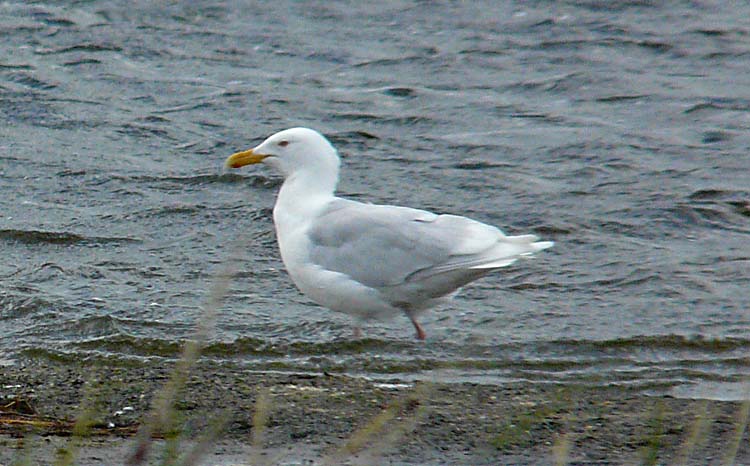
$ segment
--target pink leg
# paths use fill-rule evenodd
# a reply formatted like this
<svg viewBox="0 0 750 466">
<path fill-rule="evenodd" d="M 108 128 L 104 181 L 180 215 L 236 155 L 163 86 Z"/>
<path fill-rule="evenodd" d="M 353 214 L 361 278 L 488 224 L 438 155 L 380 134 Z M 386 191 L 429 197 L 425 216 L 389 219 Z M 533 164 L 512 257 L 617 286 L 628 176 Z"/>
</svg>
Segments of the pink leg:
<svg viewBox="0 0 750 466">
<path fill-rule="evenodd" d="M 355 325 L 353 329 L 353 336 L 355 339 L 359 339 L 362 338 L 362 331 L 360 326 L 359 325 Z"/>
<path fill-rule="evenodd" d="M 417 339 L 421 340 L 425 340 L 426 338 L 426 334 L 424 330 L 414 317 L 410 316 L 409 316 L 411 321 L 414 326 L 416 330 L 416 335 Z"/>
</svg>

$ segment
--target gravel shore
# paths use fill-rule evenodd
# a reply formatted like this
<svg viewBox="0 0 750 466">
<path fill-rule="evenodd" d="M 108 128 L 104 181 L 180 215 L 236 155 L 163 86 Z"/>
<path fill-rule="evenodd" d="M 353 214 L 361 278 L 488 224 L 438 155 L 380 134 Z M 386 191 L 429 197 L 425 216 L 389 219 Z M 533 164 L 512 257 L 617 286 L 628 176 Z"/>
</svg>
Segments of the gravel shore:
<svg viewBox="0 0 750 466">
<path fill-rule="evenodd" d="M 334 374 L 259 373 L 203 360 L 192 370 L 174 400 L 176 422 L 169 432 L 154 432 L 153 458 L 173 439 L 181 440 L 180 452 L 201 451 L 203 464 L 377 464 L 553 464 L 558 461 L 573 464 L 699 464 L 720 463 L 736 453 L 736 464 L 750 464 L 750 446 L 746 429 L 747 407 L 743 403 L 677 399 L 665 396 L 645 396 L 642 392 L 620 387 L 599 388 L 516 383 L 502 386 L 385 381 Z M 131 454 L 139 426 L 152 410 L 153 398 L 171 378 L 173 365 L 133 364 L 27 358 L 0 368 L 0 466 L 26 457 L 34 463 L 49 463 L 62 454 L 75 455 L 77 465 L 121 463 Z M 201 440 L 207 431 L 219 432 L 204 448 Z M 85 429 L 75 425 L 77 417 L 89 420 Z"/>
</svg>

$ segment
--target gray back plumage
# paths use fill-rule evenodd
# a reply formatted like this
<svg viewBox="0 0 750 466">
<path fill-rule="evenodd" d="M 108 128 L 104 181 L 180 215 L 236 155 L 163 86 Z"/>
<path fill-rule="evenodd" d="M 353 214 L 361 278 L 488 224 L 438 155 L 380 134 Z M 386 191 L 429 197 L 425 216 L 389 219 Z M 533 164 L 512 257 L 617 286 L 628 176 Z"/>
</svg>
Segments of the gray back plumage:
<svg viewBox="0 0 750 466">
<path fill-rule="evenodd" d="M 322 268 L 344 274 L 368 287 L 379 288 L 398 286 L 423 280 L 436 275 L 449 273 L 456 276 L 456 288 L 471 280 L 461 280 L 461 270 L 472 279 L 488 272 L 480 270 L 483 265 L 498 263 L 497 267 L 489 265 L 489 269 L 510 264 L 521 254 L 534 251 L 528 244 L 536 237 L 529 236 L 522 242 L 513 241 L 515 237 L 506 237 L 499 229 L 462 217 L 450 215 L 437 215 L 426 211 L 402 207 L 365 204 L 337 198 L 315 220 L 308 233 L 311 243 L 310 260 Z"/>
</svg>

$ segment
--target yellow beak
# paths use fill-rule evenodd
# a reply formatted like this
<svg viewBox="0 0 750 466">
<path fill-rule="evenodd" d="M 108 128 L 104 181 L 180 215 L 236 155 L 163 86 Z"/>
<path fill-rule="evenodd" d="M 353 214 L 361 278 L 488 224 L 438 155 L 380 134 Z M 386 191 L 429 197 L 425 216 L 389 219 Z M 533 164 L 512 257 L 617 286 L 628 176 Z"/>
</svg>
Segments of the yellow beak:
<svg viewBox="0 0 750 466">
<path fill-rule="evenodd" d="M 235 153 L 228 157 L 224 165 L 229 168 L 239 168 L 246 165 L 252 164 L 256 164 L 262 162 L 269 155 L 256 153 L 251 149 Z"/>
</svg>

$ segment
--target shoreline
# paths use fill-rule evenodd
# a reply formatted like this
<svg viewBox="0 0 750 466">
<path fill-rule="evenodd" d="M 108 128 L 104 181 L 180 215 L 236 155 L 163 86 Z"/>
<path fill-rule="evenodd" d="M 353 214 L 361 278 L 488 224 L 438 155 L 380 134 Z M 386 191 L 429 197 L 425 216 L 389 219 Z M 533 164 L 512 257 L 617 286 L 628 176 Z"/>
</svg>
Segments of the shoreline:
<svg viewBox="0 0 750 466">
<path fill-rule="evenodd" d="M 186 438 L 189 446 L 219 420 L 224 429 L 205 454 L 206 464 L 246 464 L 253 457 L 295 462 L 372 463 L 373 459 L 399 464 L 530 464 L 563 462 L 575 463 L 663 463 L 704 464 L 708 461 L 722 462 L 735 452 L 736 463 L 750 464 L 750 444 L 746 427 L 748 402 L 697 400 L 648 395 L 624 387 L 559 386 L 517 383 L 494 387 L 470 383 L 386 382 L 336 374 L 258 373 L 201 359 L 193 368 L 174 401 L 177 422 L 173 432 L 157 434 L 152 455 L 157 455 L 166 438 Z M 132 450 L 139 423 L 149 415 L 154 397 L 170 379 L 173 367 L 151 364 L 103 367 L 101 361 L 76 363 L 24 358 L 12 366 L 0 366 L 0 464 L 10 463 L 26 456 L 36 462 L 48 462 L 74 444 L 77 464 L 102 464 L 102 458 L 121 463 Z M 86 436 L 74 436 L 76 418 L 88 418 Z"/>
</svg>

